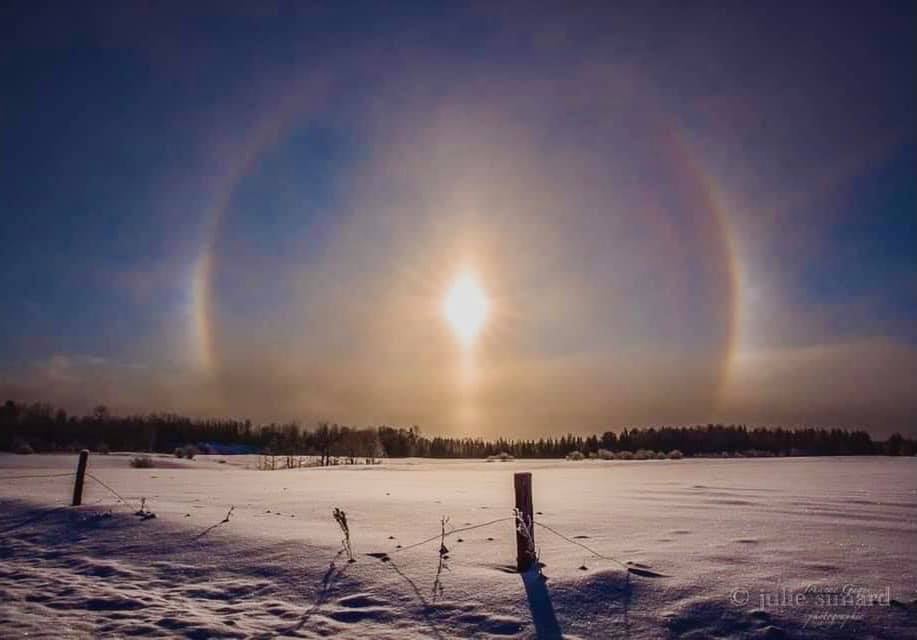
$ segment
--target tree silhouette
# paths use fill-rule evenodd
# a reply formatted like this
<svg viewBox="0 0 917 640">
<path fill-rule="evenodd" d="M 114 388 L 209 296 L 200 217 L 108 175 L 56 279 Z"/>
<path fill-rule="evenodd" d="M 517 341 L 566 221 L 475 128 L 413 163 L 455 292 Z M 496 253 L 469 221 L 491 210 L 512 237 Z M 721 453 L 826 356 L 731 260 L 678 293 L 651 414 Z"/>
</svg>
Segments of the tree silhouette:
<svg viewBox="0 0 917 640">
<path fill-rule="evenodd" d="M 822 429 L 749 428 L 745 425 L 714 424 L 679 427 L 624 428 L 619 434 L 612 431 L 586 436 L 571 434 L 533 439 L 448 437 L 423 435 L 416 425 L 407 428 L 387 425 L 360 428 L 321 421 L 312 431 L 294 423 L 254 425 L 249 421 L 230 419 L 197 419 L 166 413 L 124 416 L 113 415 L 105 405 L 95 406 L 89 416 L 77 417 L 44 403 L 22 404 L 9 400 L 0 406 L 0 450 L 68 451 L 91 446 L 98 449 L 169 452 L 193 443 L 203 452 L 259 452 L 269 448 L 273 454 L 289 457 L 315 455 L 321 465 L 374 461 L 379 457 L 487 458 L 504 452 L 518 458 L 562 458 L 575 451 L 594 457 L 612 452 L 667 452 L 677 450 L 688 456 L 837 455 L 913 455 L 917 448 L 913 440 L 896 433 L 885 442 L 875 443 L 864 430 Z"/>
</svg>

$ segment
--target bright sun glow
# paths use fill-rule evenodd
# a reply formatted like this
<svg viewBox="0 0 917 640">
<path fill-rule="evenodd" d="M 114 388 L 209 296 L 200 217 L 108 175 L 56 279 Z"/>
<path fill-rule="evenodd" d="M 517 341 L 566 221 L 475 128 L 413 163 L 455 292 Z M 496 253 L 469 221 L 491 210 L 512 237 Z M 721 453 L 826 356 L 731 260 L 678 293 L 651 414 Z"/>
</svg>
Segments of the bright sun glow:
<svg viewBox="0 0 917 640">
<path fill-rule="evenodd" d="M 445 299 L 443 308 L 445 316 L 459 340 L 467 347 L 472 344 L 486 322 L 489 304 L 485 293 L 477 281 L 471 274 L 465 273 L 457 278 L 451 287 Z"/>
</svg>

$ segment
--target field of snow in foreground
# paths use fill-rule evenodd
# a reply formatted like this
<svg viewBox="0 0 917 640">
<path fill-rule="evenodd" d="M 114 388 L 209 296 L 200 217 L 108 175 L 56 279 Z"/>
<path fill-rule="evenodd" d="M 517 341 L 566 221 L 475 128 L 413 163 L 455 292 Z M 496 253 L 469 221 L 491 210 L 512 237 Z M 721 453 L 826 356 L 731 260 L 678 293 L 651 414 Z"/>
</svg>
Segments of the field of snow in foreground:
<svg viewBox="0 0 917 640">
<path fill-rule="evenodd" d="M 91 455 L 88 472 L 123 497 L 127 504 L 89 477 L 82 507 L 68 508 L 73 476 L 33 477 L 73 473 L 76 455 L 0 455 L 0 638 L 153 636 L 208 637 L 483 638 L 526 637 L 643 638 L 917 637 L 917 458 L 804 458 L 666 461 L 532 461 L 500 462 L 404 460 L 372 466 L 317 468 L 268 472 L 251 469 L 252 458 L 203 456 L 191 461 L 156 456 L 156 469 L 131 469 L 126 455 Z M 564 540 L 542 526 L 534 532 L 547 579 L 514 573 L 513 473 L 532 471 L 536 520 L 570 539 Z M 441 516 L 449 517 L 447 531 L 499 520 L 493 524 L 449 534 L 441 596 L 433 598 L 440 540 L 408 548 L 439 533 Z M 331 514 L 336 505 L 347 512 L 356 562 L 340 554 L 342 534 Z M 142 519 L 134 514 L 142 497 L 156 518 Z"/>
</svg>

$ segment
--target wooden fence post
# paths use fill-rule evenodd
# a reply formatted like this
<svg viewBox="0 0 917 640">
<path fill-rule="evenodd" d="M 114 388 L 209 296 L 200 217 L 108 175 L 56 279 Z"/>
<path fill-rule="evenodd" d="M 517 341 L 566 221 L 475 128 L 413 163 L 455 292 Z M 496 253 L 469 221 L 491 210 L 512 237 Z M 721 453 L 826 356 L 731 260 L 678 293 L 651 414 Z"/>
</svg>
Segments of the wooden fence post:
<svg viewBox="0 0 917 640">
<path fill-rule="evenodd" d="M 73 492 L 72 506 L 77 506 L 81 505 L 84 480 L 89 452 L 86 448 L 80 452 Z"/>
<path fill-rule="evenodd" d="M 521 572 L 525 572 L 536 561 L 534 543 L 534 520 L 533 515 L 532 476 L 530 472 L 514 473 L 515 507 L 522 521 L 515 521 L 516 531 L 517 561 L 517 569 Z M 526 529 L 528 534 L 522 531 L 522 526 Z"/>
</svg>

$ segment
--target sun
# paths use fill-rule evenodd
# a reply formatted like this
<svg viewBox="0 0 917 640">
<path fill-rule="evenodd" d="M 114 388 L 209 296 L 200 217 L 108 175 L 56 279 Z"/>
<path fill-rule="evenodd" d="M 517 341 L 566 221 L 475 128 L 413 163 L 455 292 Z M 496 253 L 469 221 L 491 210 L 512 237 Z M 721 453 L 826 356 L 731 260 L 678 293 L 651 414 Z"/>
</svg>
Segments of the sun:
<svg viewBox="0 0 917 640">
<path fill-rule="evenodd" d="M 474 276 L 470 273 L 466 272 L 457 277 L 450 288 L 444 300 L 443 309 L 444 315 L 460 342 L 467 348 L 473 344 L 486 322 L 489 309 L 489 304 L 486 294 Z"/>
</svg>

